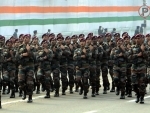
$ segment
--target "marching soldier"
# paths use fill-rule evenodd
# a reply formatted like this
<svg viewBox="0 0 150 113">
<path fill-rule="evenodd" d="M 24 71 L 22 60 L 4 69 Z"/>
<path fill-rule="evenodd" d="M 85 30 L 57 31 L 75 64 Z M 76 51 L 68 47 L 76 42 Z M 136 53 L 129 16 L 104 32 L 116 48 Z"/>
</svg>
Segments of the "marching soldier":
<svg viewBox="0 0 150 113">
<path fill-rule="evenodd" d="M 123 40 L 121 38 L 117 40 L 117 47 L 113 48 L 111 52 L 111 57 L 114 61 L 113 73 L 114 83 L 115 81 L 115 86 L 117 87 L 116 91 L 116 95 L 119 95 L 121 90 L 121 94 L 120 99 L 125 99 L 125 85 L 126 81 L 125 83 L 126 77 L 126 51 L 124 46 L 123 45 Z"/>
<path fill-rule="evenodd" d="M 133 45 L 131 48 L 130 57 L 132 60 L 131 74 L 132 80 L 131 78 L 132 82 L 133 90 L 134 90 L 137 96 L 136 101 L 134 102 L 138 103 L 140 101 L 141 104 L 145 103 L 144 102 L 144 98 L 146 90 L 146 67 L 145 60 L 147 56 L 145 49 L 146 49 L 142 42 L 143 38 L 142 40 L 142 35 L 139 34 L 135 36 L 136 45 Z"/>
<path fill-rule="evenodd" d="M 61 48 L 62 54 L 61 58 L 60 59 L 60 70 L 61 74 L 62 88 L 62 95 L 66 95 L 65 91 L 67 90 L 68 85 L 67 70 L 67 59 L 70 54 L 71 56 L 71 53 L 68 46 L 66 44 L 65 46 L 64 39 L 60 34 L 57 39 L 57 43 L 60 48 Z"/>
<path fill-rule="evenodd" d="M 128 97 L 132 97 L 132 90 L 131 77 L 131 72 L 132 60 L 128 58 L 127 59 L 127 71 L 126 69 L 127 74 L 125 75 L 127 75 L 126 84 L 126 95 L 128 95 Z M 130 36 L 125 36 L 124 39 L 124 45 L 128 53 L 129 53 L 132 45 L 131 46 L 130 40 Z"/>
<path fill-rule="evenodd" d="M 28 44 L 30 44 L 30 40 L 31 36 L 30 34 L 26 34 L 28 35 L 24 35 L 23 39 L 24 39 L 22 44 L 20 45 L 16 54 L 16 59 L 20 60 L 19 61 L 19 67 L 18 65 L 19 70 L 18 75 L 19 88 L 24 91 L 24 93 L 22 99 L 24 100 L 26 99 L 26 95 L 29 95 L 28 100 L 27 102 L 30 103 L 32 102 L 32 97 L 34 85 L 34 56 L 31 46 Z"/>
<path fill-rule="evenodd" d="M 76 62 L 77 62 L 76 67 L 76 78 L 77 84 L 80 86 L 81 90 L 80 88 L 80 93 L 79 93 L 81 96 L 84 90 L 84 97 L 82 98 L 87 99 L 87 95 L 89 86 L 89 82 L 88 81 L 90 72 L 89 69 L 89 60 L 91 59 L 92 55 L 92 54 L 89 49 L 89 48 L 85 46 L 85 39 L 81 39 L 80 42 L 80 48 L 77 48 L 74 53 L 74 56 L 73 57 Z"/>
<path fill-rule="evenodd" d="M 68 67 L 68 72 L 69 84 L 70 88 L 69 91 L 70 89 L 70 94 L 73 94 L 74 80 L 75 66 L 73 58 L 74 50 L 75 50 L 73 46 L 73 44 L 71 44 L 71 39 L 68 35 L 65 40 L 66 45 L 69 47 L 71 54 L 68 56 L 67 61 L 68 65 L 67 63 Z"/>
<path fill-rule="evenodd" d="M 54 97 L 59 97 L 59 93 L 60 83 L 60 59 L 62 55 L 62 50 L 61 49 L 57 44 L 57 40 L 55 38 L 51 38 L 50 40 L 51 48 L 53 52 L 53 59 L 51 63 L 52 65 L 51 64 L 52 67 L 53 79 L 55 92 Z"/>
<path fill-rule="evenodd" d="M 44 87 L 47 92 L 45 97 L 43 98 L 50 98 L 50 85 L 52 81 L 51 72 L 51 61 L 53 57 L 53 53 L 48 47 L 48 42 L 44 40 L 41 42 L 42 48 L 38 50 L 37 62 L 39 63 L 37 73 L 37 79 L 42 83 Z"/>
</svg>

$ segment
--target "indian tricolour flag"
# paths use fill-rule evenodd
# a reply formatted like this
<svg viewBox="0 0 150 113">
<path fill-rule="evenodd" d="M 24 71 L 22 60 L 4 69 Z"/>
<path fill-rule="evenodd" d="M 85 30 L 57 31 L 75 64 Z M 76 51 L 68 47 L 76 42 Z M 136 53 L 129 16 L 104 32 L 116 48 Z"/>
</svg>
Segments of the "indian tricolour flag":
<svg viewBox="0 0 150 113">
<path fill-rule="evenodd" d="M 91 31 L 97 30 L 99 26 L 103 26 L 105 28 L 112 28 L 114 27 L 118 29 L 121 28 L 136 28 L 136 26 L 140 26 L 143 22 L 143 18 L 139 16 L 138 11 L 140 7 L 143 3 L 143 0 L 1 0 L 0 3 L 0 34 L 3 35 L 12 35 L 15 29 L 17 29 L 20 31 L 17 33 L 33 33 L 33 30 L 37 30 L 39 34 L 40 33 L 45 33 L 49 28 L 53 32 L 70 32 L 74 33 L 76 32 Z M 150 18 L 148 17 L 146 22 L 150 23 Z M 147 5 L 150 5 L 150 0 L 147 0 Z"/>
</svg>

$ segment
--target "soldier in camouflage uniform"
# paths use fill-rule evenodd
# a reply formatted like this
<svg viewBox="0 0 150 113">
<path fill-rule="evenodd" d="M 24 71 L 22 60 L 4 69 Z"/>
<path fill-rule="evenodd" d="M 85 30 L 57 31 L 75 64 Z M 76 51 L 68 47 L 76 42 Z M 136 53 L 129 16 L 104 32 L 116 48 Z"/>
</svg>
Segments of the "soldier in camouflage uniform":
<svg viewBox="0 0 150 113">
<path fill-rule="evenodd" d="M 30 45 L 29 46 L 30 42 L 31 35 L 28 34 L 24 36 L 24 39 L 23 44 L 20 45 L 16 54 L 16 59 L 20 60 L 19 61 L 19 68 L 18 66 L 19 70 L 18 75 L 19 88 L 24 91 L 24 93 L 22 99 L 24 100 L 26 99 L 26 95 L 29 95 L 28 100 L 27 102 L 30 103 L 32 102 L 32 97 L 34 85 L 34 57 L 31 46 Z"/>
<path fill-rule="evenodd" d="M 15 61 L 16 67 L 15 80 L 15 88 L 17 91 L 19 86 L 18 81 L 18 67 L 17 69 L 18 65 L 19 67 L 18 60 Z M 18 49 L 20 44 L 21 44 L 19 39 L 16 39 L 15 41 L 14 48 L 15 56 L 16 54 L 16 53 Z M 19 97 L 22 97 L 22 90 L 19 89 Z"/>
<path fill-rule="evenodd" d="M 96 79 L 98 79 L 96 76 L 96 64 L 98 57 L 98 51 L 97 40 L 97 36 L 93 36 L 92 38 L 91 36 L 92 41 L 89 47 L 90 51 L 91 51 L 92 55 L 91 59 L 89 60 L 90 68 L 89 67 L 90 71 L 90 82 L 92 83 L 90 83 L 92 90 L 92 95 L 90 96 L 95 97 L 96 92 L 96 88 L 97 84 L 96 83 Z"/>
<path fill-rule="evenodd" d="M 68 46 L 64 43 L 64 38 L 61 36 L 57 38 L 57 43 L 59 47 L 60 47 L 62 51 L 62 55 L 60 59 L 60 68 L 61 74 L 62 88 L 62 95 L 66 95 L 65 91 L 67 90 L 68 85 L 67 70 L 67 63 L 68 59 L 66 58 L 70 57 L 68 56 L 72 54 L 71 53 Z"/>
<path fill-rule="evenodd" d="M 112 39 L 112 35 L 109 33 L 108 32 L 105 36 L 107 45 L 108 45 L 108 49 L 106 50 L 108 50 L 107 54 L 109 58 L 108 59 L 108 65 L 109 73 L 111 77 L 112 81 L 112 87 L 110 91 L 111 92 L 115 92 L 115 87 L 113 79 L 113 62 L 110 58 L 110 53 L 112 49 L 116 46 L 114 41 Z M 109 89 L 109 83 L 108 85 L 108 91 Z M 115 34 L 115 36 L 116 36 L 116 35 Z"/>
<path fill-rule="evenodd" d="M 142 104 L 144 103 L 144 99 L 146 88 L 146 67 L 145 60 L 147 56 L 147 54 L 145 50 L 146 49 L 142 42 L 142 36 L 139 34 L 138 33 L 135 37 L 136 45 L 133 45 L 131 48 L 130 56 L 129 56 L 132 60 L 131 74 L 132 80 L 131 78 L 132 82 L 133 89 L 136 93 L 137 97 L 135 102 L 138 103 L 140 100 L 141 105 Z"/>
<path fill-rule="evenodd" d="M 126 95 L 128 95 L 128 97 L 132 97 L 132 91 L 131 78 L 131 72 L 132 60 L 128 58 L 127 59 L 127 72 L 126 70 L 127 74 L 126 85 Z M 130 53 L 131 45 L 130 40 L 130 36 L 125 36 L 124 39 L 124 45 L 128 53 L 129 51 Z"/>
<path fill-rule="evenodd" d="M 60 83 L 60 59 L 62 55 L 62 51 L 60 47 L 58 46 L 56 42 L 57 42 L 55 38 L 51 38 L 50 40 L 51 48 L 53 52 L 53 59 L 51 63 L 53 76 L 54 87 L 55 91 L 54 97 L 59 97 L 59 93 Z"/>
<path fill-rule="evenodd" d="M 102 46 L 103 50 L 103 54 L 101 64 L 102 77 L 103 81 L 103 85 L 104 89 L 103 90 L 103 94 L 107 94 L 107 90 L 109 89 L 109 85 L 110 85 L 108 78 L 108 60 L 109 58 L 108 53 L 110 50 L 109 45 L 106 45 L 108 44 L 104 42 L 104 37 L 102 40 L 101 38 L 100 46 Z"/>
<path fill-rule="evenodd" d="M 98 54 L 96 64 L 96 95 L 99 95 L 99 88 L 101 87 L 100 82 L 100 74 L 101 64 L 102 60 L 103 52 L 104 51 L 102 46 L 100 45 L 103 41 L 103 35 L 99 35 L 101 36 L 98 36 L 97 43 L 98 50 Z"/>
<path fill-rule="evenodd" d="M 51 63 L 53 56 L 53 52 L 49 49 L 48 44 L 48 42 L 47 41 L 43 41 L 41 42 L 42 48 L 40 49 L 38 49 L 37 61 L 39 65 L 38 64 L 37 76 L 37 80 L 43 84 L 45 89 L 46 89 L 47 92 L 45 97 L 43 98 L 50 98 L 50 85 L 52 81 L 51 72 Z"/>
<path fill-rule="evenodd" d="M 72 43 L 71 45 L 73 46 L 73 51 L 74 51 L 81 46 L 79 45 L 77 37 L 79 37 L 77 35 L 73 35 L 71 39 Z M 74 81 L 75 83 L 75 92 L 78 92 L 78 89 L 79 87 L 76 81 L 76 77 Z M 74 62 L 73 60 L 74 64 L 75 66 L 76 64 L 75 60 Z M 74 71 L 74 72 L 74 77 L 76 74 L 75 75 L 76 71 Z M 71 50 L 71 52 L 72 52 L 72 51 Z"/>
<path fill-rule="evenodd" d="M 81 47 L 76 49 L 74 53 L 74 56 L 73 57 L 76 62 L 77 62 L 76 67 L 76 78 L 77 84 L 80 86 L 81 90 L 80 88 L 80 93 L 79 93 L 81 96 L 84 90 L 84 97 L 82 98 L 87 99 L 87 95 L 89 86 L 89 82 L 88 81 L 90 72 L 89 69 L 89 60 L 91 59 L 92 55 L 92 54 L 88 47 L 85 46 L 85 39 L 81 39 L 80 41 L 80 45 Z"/>
<path fill-rule="evenodd" d="M 125 48 L 123 44 L 123 40 L 121 38 L 117 40 L 117 47 L 113 48 L 111 52 L 111 59 L 114 60 L 113 75 L 115 86 L 117 87 L 116 91 L 116 95 L 119 95 L 121 90 L 121 94 L 120 99 L 125 99 L 125 93 L 126 77 L 126 57 L 127 57 Z"/>
<path fill-rule="evenodd" d="M 72 44 L 71 43 L 71 39 L 68 35 L 65 39 L 65 42 L 68 47 L 69 47 L 71 54 L 68 56 L 67 61 L 68 65 L 67 63 L 68 67 L 68 72 L 69 84 L 70 88 L 69 91 L 70 89 L 70 94 L 73 94 L 74 80 L 75 69 L 75 65 L 73 64 L 75 64 L 73 58 L 74 50 L 75 50 Z"/>
<path fill-rule="evenodd" d="M 15 98 L 15 86 L 14 88 L 15 82 L 15 74 L 16 70 L 15 59 L 15 53 L 12 48 L 12 44 L 13 44 L 11 40 L 10 39 L 6 41 L 6 46 L 7 47 L 3 48 L 4 61 L 3 66 L 3 82 L 5 82 L 8 86 L 10 90 L 11 88 L 11 93 L 10 98 Z"/>
</svg>

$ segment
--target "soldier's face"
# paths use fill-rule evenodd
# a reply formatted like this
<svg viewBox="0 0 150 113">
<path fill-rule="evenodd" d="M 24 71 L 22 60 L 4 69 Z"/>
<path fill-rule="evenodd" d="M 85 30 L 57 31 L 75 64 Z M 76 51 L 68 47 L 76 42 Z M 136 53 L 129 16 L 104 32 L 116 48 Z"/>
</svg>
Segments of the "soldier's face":
<svg viewBox="0 0 150 113">
<path fill-rule="evenodd" d="M 100 38 L 98 39 L 99 43 L 103 42 L 103 38 Z"/>
<path fill-rule="evenodd" d="M 83 41 L 81 41 L 80 44 L 80 46 L 83 46 L 81 47 L 85 46 L 85 42 Z"/>
<path fill-rule="evenodd" d="M 53 39 L 51 42 L 52 45 L 55 45 L 56 43 L 55 39 L 54 41 Z"/>
<path fill-rule="evenodd" d="M 38 39 L 34 39 L 33 42 L 33 43 L 37 44 L 38 43 Z"/>
<path fill-rule="evenodd" d="M 8 47 L 12 47 L 12 44 L 13 43 L 9 42 L 5 45 Z"/>
<path fill-rule="evenodd" d="M 120 39 L 117 43 L 118 46 L 122 45 L 123 43 L 122 39 L 121 41 Z"/>
<path fill-rule="evenodd" d="M 44 47 L 48 47 L 48 44 L 49 43 L 45 42 L 41 45 Z"/>
<path fill-rule="evenodd" d="M 147 41 L 149 41 L 150 40 L 150 36 L 146 37 Z"/>
<path fill-rule="evenodd" d="M 91 39 L 87 39 L 86 42 L 86 44 L 90 44 L 91 43 Z"/>
<path fill-rule="evenodd" d="M 29 43 L 30 41 L 30 37 L 26 36 L 24 39 L 25 44 L 26 43 Z"/>
<path fill-rule="evenodd" d="M 70 41 L 72 40 L 69 39 L 65 40 L 66 45 L 67 44 L 70 44 L 72 42 Z"/>
<path fill-rule="evenodd" d="M 17 42 L 16 40 L 15 45 L 17 48 L 20 44 L 20 42 L 18 41 Z"/>
<path fill-rule="evenodd" d="M 138 37 L 136 39 L 135 37 L 136 44 L 140 44 L 142 40 L 140 39 L 142 38 Z"/>
<path fill-rule="evenodd" d="M 110 41 L 111 40 L 111 36 L 109 36 L 105 38 L 107 39 L 105 40 Z"/>
<path fill-rule="evenodd" d="M 43 39 L 44 40 L 48 41 L 49 39 L 49 37 L 48 36 L 44 36 Z"/>
<path fill-rule="evenodd" d="M 63 40 L 62 39 L 58 39 L 57 42 L 58 44 L 62 44 Z"/>
<path fill-rule="evenodd" d="M 125 38 L 125 41 L 124 39 L 125 44 L 126 44 L 130 43 L 130 39 L 129 38 Z"/>
<path fill-rule="evenodd" d="M 78 42 L 77 41 L 77 38 L 73 38 L 72 41 L 74 43 Z"/>
</svg>

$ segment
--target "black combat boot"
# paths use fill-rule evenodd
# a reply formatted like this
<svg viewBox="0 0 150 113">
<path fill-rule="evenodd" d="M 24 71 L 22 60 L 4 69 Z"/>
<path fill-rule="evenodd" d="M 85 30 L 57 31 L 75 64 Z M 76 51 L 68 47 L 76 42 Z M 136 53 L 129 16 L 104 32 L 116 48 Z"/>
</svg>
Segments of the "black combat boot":
<svg viewBox="0 0 150 113">
<path fill-rule="evenodd" d="M 134 102 L 138 103 L 139 101 L 140 96 L 138 95 L 137 94 L 136 101 Z"/>
<path fill-rule="evenodd" d="M 99 87 L 96 87 L 96 95 L 99 95 Z"/>
<path fill-rule="evenodd" d="M 50 98 L 50 91 L 48 90 L 45 97 L 43 98 Z"/>
<path fill-rule="evenodd" d="M 36 94 L 40 94 L 40 84 L 37 84 Z"/>
<path fill-rule="evenodd" d="M 87 99 L 87 93 L 85 91 L 84 94 L 83 99 Z"/>
<path fill-rule="evenodd" d="M 122 89 L 120 99 L 125 99 L 125 91 L 123 90 Z"/>
<path fill-rule="evenodd" d="M 129 90 L 128 97 L 132 97 L 132 91 L 131 90 L 133 89 Z"/>
<path fill-rule="evenodd" d="M 119 95 L 120 94 L 120 90 L 118 86 L 116 89 L 116 95 Z"/>
<path fill-rule="evenodd" d="M 95 97 L 95 89 L 97 88 L 93 87 L 92 89 L 92 93 L 91 97 Z"/>
<path fill-rule="evenodd" d="M 45 90 L 45 87 L 43 83 L 42 85 L 42 92 L 46 91 Z"/>
<path fill-rule="evenodd" d="M 103 94 L 107 94 L 107 87 L 104 87 Z"/>
<path fill-rule="evenodd" d="M 26 98 L 26 91 L 24 89 L 24 92 L 22 96 L 22 100 L 25 100 Z"/>
<path fill-rule="evenodd" d="M 32 103 L 33 102 L 32 99 L 32 95 L 29 95 L 27 103 Z"/>
<path fill-rule="evenodd" d="M 62 91 L 62 95 L 66 95 L 65 90 L 65 88 L 63 88 Z"/>
<path fill-rule="evenodd" d="M 22 97 L 22 90 L 20 88 L 19 93 L 19 97 Z"/>
<path fill-rule="evenodd" d="M 83 93 L 83 89 L 81 88 L 79 92 L 79 95 L 82 95 Z"/>
<path fill-rule="evenodd" d="M 72 91 L 73 87 L 71 85 L 70 88 L 70 94 L 73 94 L 73 89 Z"/>
<path fill-rule="evenodd" d="M 59 97 L 59 89 L 55 89 L 55 92 L 54 97 Z"/>
<path fill-rule="evenodd" d="M 12 88 L 10 98 L 15 98 L 15 90 L 13 89 Z"/>
<path fill-rule="evenodd" d="M 144 96 L 141 96 L 140 99 L 140 104 L 144 104 Z"/>
</svg>

